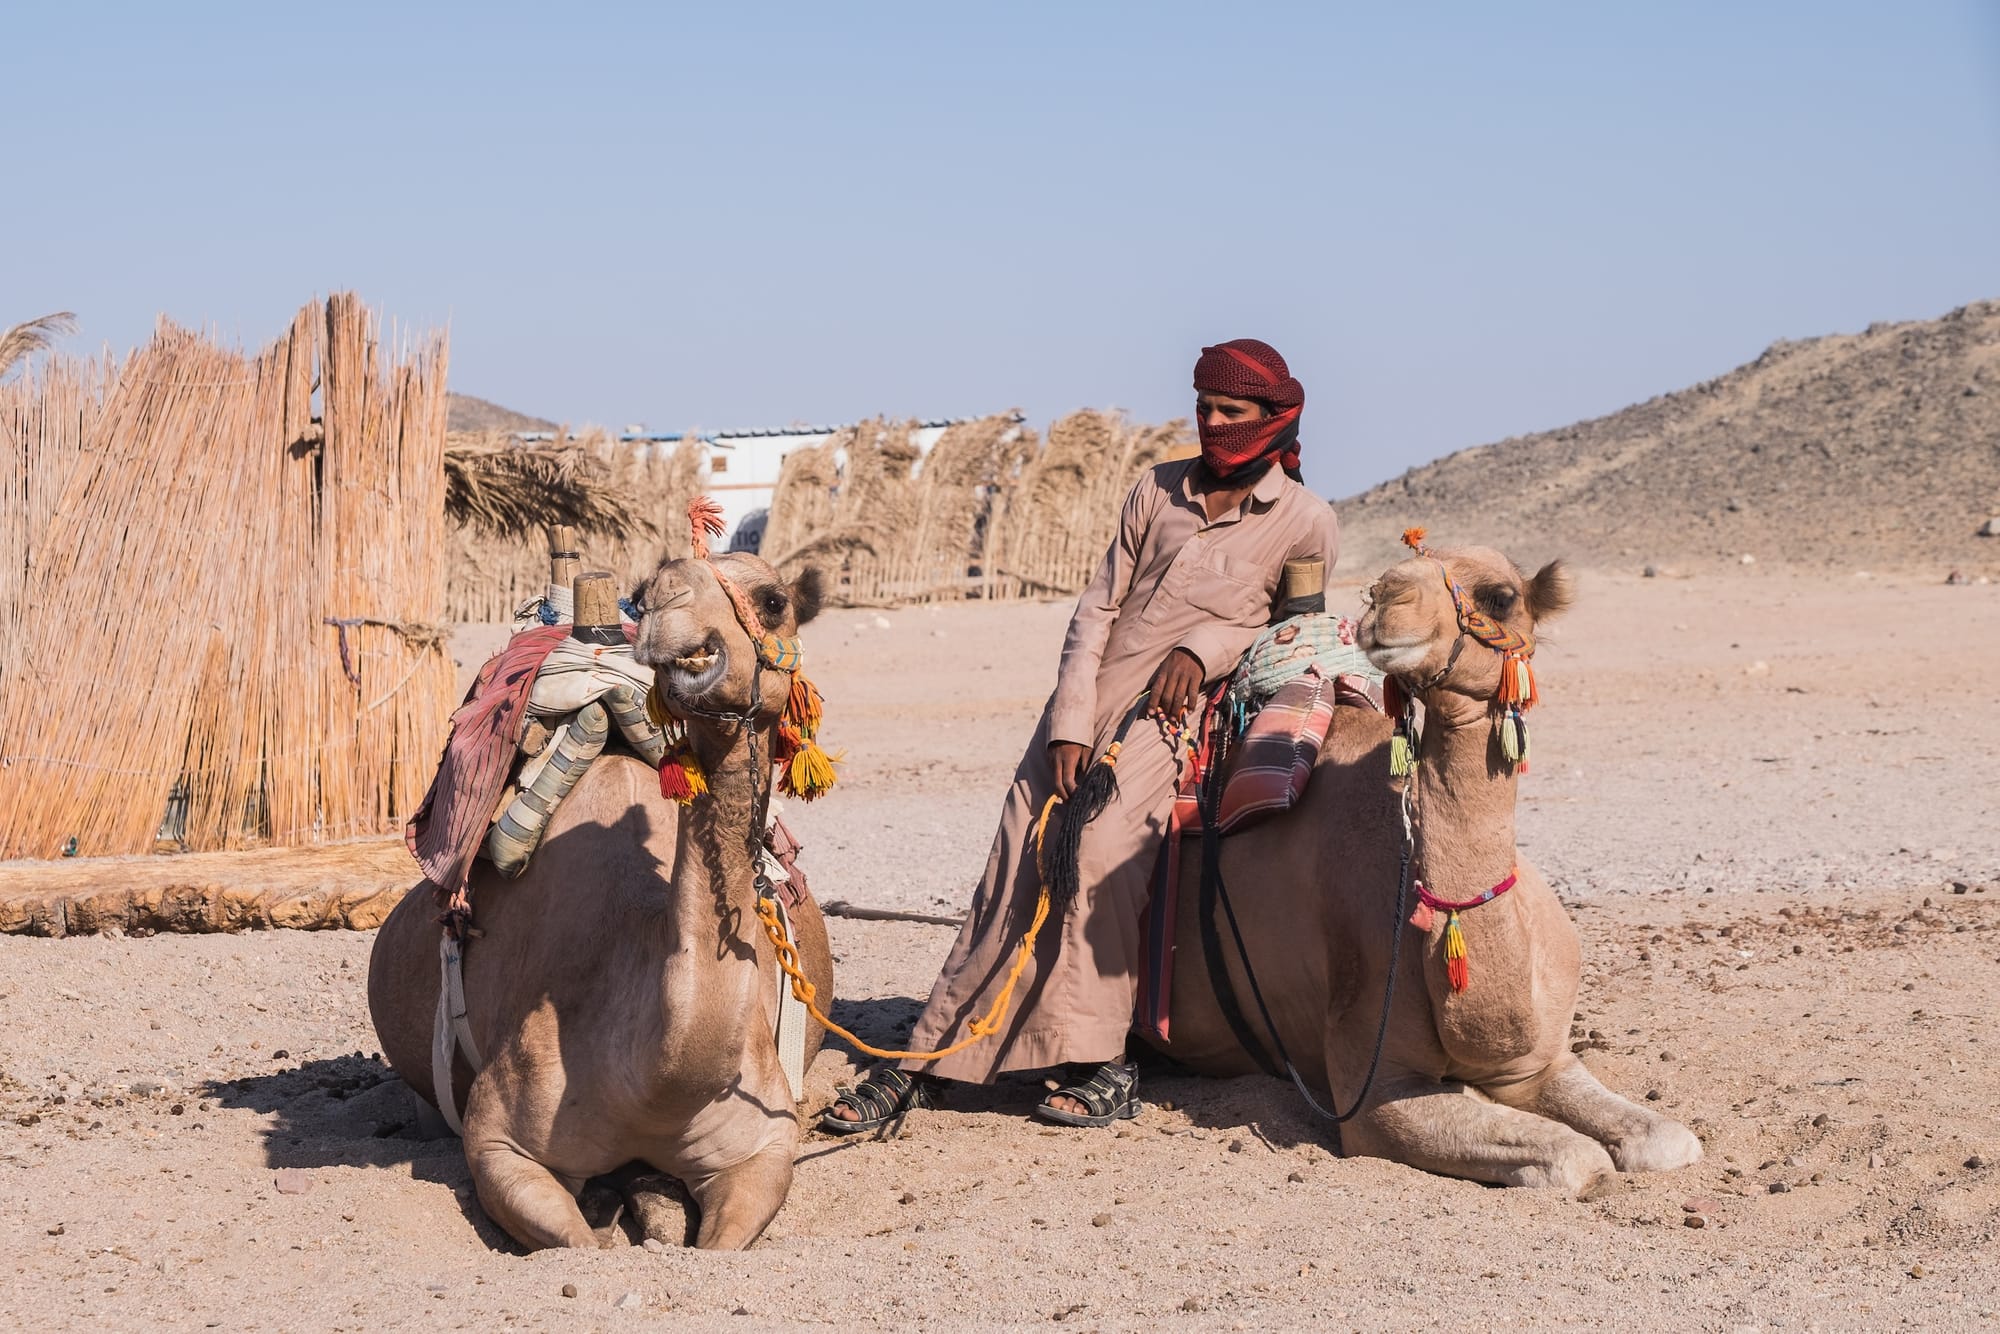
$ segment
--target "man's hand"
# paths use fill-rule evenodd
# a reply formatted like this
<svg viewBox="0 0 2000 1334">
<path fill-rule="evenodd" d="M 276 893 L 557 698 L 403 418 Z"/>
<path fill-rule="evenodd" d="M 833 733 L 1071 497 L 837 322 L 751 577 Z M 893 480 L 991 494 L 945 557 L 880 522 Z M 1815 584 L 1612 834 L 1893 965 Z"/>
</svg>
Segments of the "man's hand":
<svg viewBox="0 0 2000 1334">
<path fill-rule="evenodd" d="M 1072 795 L 1082 770 L 1089 758 L 1089 748 L 1083 744 L 1053 740 L 1048 747 L 1054 765 L 1056 794 L 1065 801 Z"/>
<path fill-rule="evenodd" d="M 1185 648 L 1176 648 L 1170 652 L 1153 675 L 1148 687 L 1147 717 L 1162 718 L 1171 723 L 1179 723 L 1192 710 L 1200 696 L 1204 684 L 1205 674 L 1202 664 L 1194 654 Z"/>
</svg>

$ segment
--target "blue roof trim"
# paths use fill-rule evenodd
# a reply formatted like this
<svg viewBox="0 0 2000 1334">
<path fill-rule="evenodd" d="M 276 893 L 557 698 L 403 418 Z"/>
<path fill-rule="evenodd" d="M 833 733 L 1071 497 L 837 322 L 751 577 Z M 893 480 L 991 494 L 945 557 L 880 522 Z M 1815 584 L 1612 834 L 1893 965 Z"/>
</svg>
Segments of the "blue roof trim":
<svg viewBox="0 0 2000 1334">
<path fill-rule="evenodd" d="M 616 437 L 620 443 L 675 443 L 690 439 L 706 443 L 722 443 L 741 439 L 828 436 L 856 424 L 844 424 L 731 430 L 710 432 L 623 433 Z M 946 419 L 929 419 L 915 422 L 917 429 L 944 428 L 982 419 L 976 416 Z M 532 443 L 550 442 L 558 438 L 554 432 L 519 432 L 512 435 L 515 440 Z M 1015 413 L 1013 419 L 1017 424 L 1026 420 L 1023 414 Z"/>
</svg>

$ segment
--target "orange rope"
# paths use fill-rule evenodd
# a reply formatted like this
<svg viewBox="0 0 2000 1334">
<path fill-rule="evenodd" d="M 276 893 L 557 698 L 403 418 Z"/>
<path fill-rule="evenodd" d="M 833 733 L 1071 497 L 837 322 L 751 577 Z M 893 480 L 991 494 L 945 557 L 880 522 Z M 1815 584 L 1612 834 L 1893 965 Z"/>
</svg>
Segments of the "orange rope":
<svg viewBox="0 0 2000 1334">
<path fill-rule="evenodd" d="M 1036 858 L 1041 881 L 1035 914 L 1020 944 L 1016 960 L 1003 987 L 986 1016 L 969 1021 L 967 1037 L 950 1046 L 931 1053 L 886 1050 L 867 1043 L 823 1013 L 816 1004 L 816 989 L 800 969 L 797 948 L 786 940 L 775 901 L 768 896 L 759 898 L 755 911 L 777 951 L 779 966 L 790 980 L 793 997 L 803 1003 L 814 1020 L 865 1053 L 878 1059 L 935 1061 L 962 1051 L 998 1031 L 1005 1017 L 1015 987 L 1032 952 L 1038 933 L 1049 914 L 1050 902 L 1045 868 L 1041 867 L 1041 850 L 1047 823 L 1060 798 L 1052 795 L 1043 807 L 1035 828 Z"/>
</svg>

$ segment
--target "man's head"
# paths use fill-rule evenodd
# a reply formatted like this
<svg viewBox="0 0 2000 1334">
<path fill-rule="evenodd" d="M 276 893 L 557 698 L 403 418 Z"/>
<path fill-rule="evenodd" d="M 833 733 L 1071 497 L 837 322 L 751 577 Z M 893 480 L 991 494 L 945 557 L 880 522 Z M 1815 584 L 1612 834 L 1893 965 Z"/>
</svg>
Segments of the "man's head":
<svg viewBox="0 0 2000 1334">
<path fill-rule="evenodd" d="M 1204 348 L 1193 373 L 1203 463 L 1210 473 L 1225 480 L 1254 480 L 1276 462 L 1296 478 L 1299 464 L 1298 424 L 1305 393 L 1277 351 L 1259 340 L 1241 339 Z"/>
</svg>

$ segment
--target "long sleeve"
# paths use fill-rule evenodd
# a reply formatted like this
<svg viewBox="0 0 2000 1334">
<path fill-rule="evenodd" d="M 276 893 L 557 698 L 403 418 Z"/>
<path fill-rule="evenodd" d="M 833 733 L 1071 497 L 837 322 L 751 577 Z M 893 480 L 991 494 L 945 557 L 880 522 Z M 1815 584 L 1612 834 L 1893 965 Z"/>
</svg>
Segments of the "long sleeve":
<svg viewBox="0 0 2000 1334">
<path fill-rule="evenodd" d="M 1132 584 L 1139 546 L 1149 518 L 1147 499 L 1158 491 L 1149 479 L 1142 479 L 1128 494 L 1121 511 L 1119 529 L 1094 577 L 1080 596 L 1066 632 L 1051 709 L 1050 741 L 1072 742 L 1088 746 L 1094 743 L 1097 677 L 1107 639 Z"/>
</svg>

